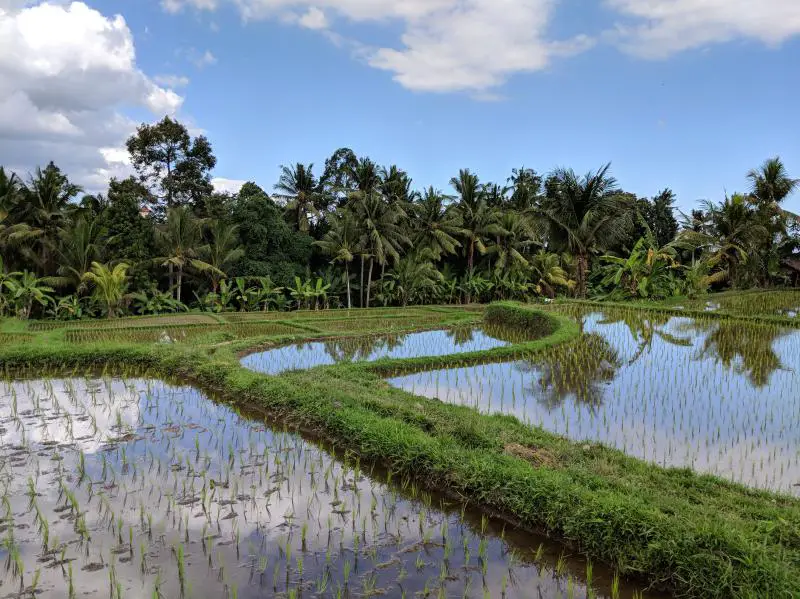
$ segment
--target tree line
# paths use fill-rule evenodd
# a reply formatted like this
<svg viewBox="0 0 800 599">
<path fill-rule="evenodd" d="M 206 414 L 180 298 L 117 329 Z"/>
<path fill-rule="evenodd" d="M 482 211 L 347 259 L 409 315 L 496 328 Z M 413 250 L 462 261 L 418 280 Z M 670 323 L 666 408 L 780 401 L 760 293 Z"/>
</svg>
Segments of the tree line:
<svg viewBox="0 0 800 599">
<path fill-rule="evenodd" d="M 284 166 L 271 194 L 249 181 L 235 194 L 214 192 L 210 174 L 216 163 L 211 143 L 204 136 L 192 137 L 183 124 L 167 117 L 156 124 L 142 124 L 126 143 L 136 175 L 110 181 L 106 194 L 85 194 L 53 162 L 24 176 L 0 168 L 0 315 L 70 319 L 91 316 L 175 312 L 193 307 L 217 311 L 451 303 L 567 296 L 618 299 L 658 299 L 680 295 L 694 296 L 714 289 L 795 284 L 799 269 L 797 217 L 781 207 L 797 186 L 778 157 L 747 173 L 751 189 L 716 201 L 704 201 L 687 216 L 676 210 L 674 194 L 668 188 L 649 199 L 622 190 L 607 165 L 581 176 L 563 167 L 543 175 L 530 168 L 514 168 L 505 182 L 484 182 L 467 168 L 452 178 L 449 189 L 415 189 L 410 175 L 396 165 L 381 166 L 347 148 L 337 149 L 317 171 L 311 163 Z"/>
</svg>

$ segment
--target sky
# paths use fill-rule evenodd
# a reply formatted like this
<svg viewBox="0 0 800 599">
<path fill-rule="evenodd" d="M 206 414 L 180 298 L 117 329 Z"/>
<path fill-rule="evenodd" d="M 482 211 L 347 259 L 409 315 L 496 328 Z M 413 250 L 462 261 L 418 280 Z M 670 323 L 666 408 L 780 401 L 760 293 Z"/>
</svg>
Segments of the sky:
<svg viewBox="0 0 800 599">
<path fill-rule="evenodd" d="M 699 199 L 722 200 L 726 193 L 748 190 L 746 172 L 778 154 L 794 177 L 800 175 L 800 0 L 88 0 L 84 2 L 0 0 L 0 164 L 24 174 L 52 159 L 88 191 L 103 191 L 109 178 L 131 173 L 123 143 L 140 122 L 154 122 L 169 114 L 210 139 L 219 162 L 212 176 L 218 189 L 235 190 L 248 179 L 271 191 L 282 164 L 313 162 L 320 173 L 326 157 L 344 146 L 383 165 L 396 164 L 410 173 L 418 189 L 431 185 L 445 191 L 460 168 L 471 168 L 483 181 L 504 182 L 514 167 L 526 166 L 543 173 L 561 165 L 583 173 L 608 163 L 623 189 L 647 197 L 668 186 L 676 192 L 679 207 L 686 211 Z M 785 207 L 800 212 L 800 192 Z"/>
</svg>

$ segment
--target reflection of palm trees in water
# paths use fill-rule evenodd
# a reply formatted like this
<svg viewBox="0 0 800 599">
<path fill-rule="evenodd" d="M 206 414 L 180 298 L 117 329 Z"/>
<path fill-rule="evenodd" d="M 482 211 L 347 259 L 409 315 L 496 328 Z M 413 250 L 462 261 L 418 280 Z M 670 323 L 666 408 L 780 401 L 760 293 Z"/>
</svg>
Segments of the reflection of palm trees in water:
<svg viewBox="0 0 800 599">
<path fill-rule="evenodd" d="M 632 356 L 627 362 L 628 366 L 634 364 L 644 353 L 652 348 L 653 341 L 656 337 L 670 345 L 685 347 L 691 347 L 692 341 L 690 337 L 681 337 L 670 332 L 665 329 L 675 317 L 671 315 L 652 312 L 618 310 L 620 311 L 604 311 L 601 318 L 597 321 L 597 325 L 608 325 L 624 323 L 637 346 Z"/>
<path fill-rule="evenodd" d="M 762 325 L 752 325 L 720 319 L 715 321 L 694 320 L 692 325 L 695 331 L 706 334 L 702 347 L 696 359 L 710 357 L 732 370 L 747 377 L 752 385 L 758 388 L 767 385 L 772 374 L 783 367 L 782 362 L 772 346 L 777 339 L 787 334 L 787 331 L 774 326 Z"/>
<path fill-rule="evenodd" d="M 602 384 L 612 381 L 621 363 L 615 351 L 601 335 L 595 334 L 583 335 L 579 342 L 557 346 L 538 359 L 521 362 L 522 371 L 538 374 L 538 380 L 534 386 L 534 393 L 544 405 L 551 409 L 560 406 L 566 399 L 574 397 L 577 401 L 593 406 L 599 406 L 603 400 Z"/>
<path fill-rule="evenodd" d="M 349 362 L 368 359 L 380 350 L 392 351 L 404 342 L 405 335 L 397 334 L 378 336 L 363 336 L 340 339 L 334 339 L 323 341 L 323 346 L 326 353 L 335 363 L 344 362 Z"/>
<path fill-rule="evenodd" d="M 473 341 L 475 329 L 473 326 L 458 326 L 445 331 L 447 336 L 452 339 L 455 346 L 457 347 Z"/>
</svg>

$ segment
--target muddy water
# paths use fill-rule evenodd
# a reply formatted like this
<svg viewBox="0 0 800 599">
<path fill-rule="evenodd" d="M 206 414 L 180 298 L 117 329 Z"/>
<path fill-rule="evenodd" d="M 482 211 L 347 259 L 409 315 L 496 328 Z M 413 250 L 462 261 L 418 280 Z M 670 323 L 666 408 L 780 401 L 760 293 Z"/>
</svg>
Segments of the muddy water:
<svg viewBox="0 0 800 599">
<path fill-rule="evenodd" d="M 389 481 L 390 476 L 342 459 L 293 433 L 273 430 L 210 400 L 196 390 L 147 380 L 54 379 L 0 383 L 0 532 L 2 536 L 0 597 L 224 598 L 235 597 L 583 597 L 612 595 L 611 575 L 596 566 L 587 587 L 587 566 L 557 545 L 510 529 L 421 492 L 410 481 Z M 618 596 L 632 597 L 634 590 L 623 583 Z"/>
<path fill-rule="evenodd" d="M 469 327 L 414 333 L 356 337 L 290 344 L 277 348 L 251 354 L 242 359 L 242 365 L 253 370 L 269 374 L 276 374 L 289 370 L 302 369 L 351 361 L 372 361 L 381 358 L 409 358 L 427 356 L 436 356 L 486 350 L 507 345 L 511 332 L 497 327 Z"/>
<path fill-rule="evenodd" d="M 473 407 L 481 411 L 513 414 L 523 421 L 575 439 L 597 441 L 614 446 L 631 455 L 666 466 L 686 466 L 753 486 L 800 495 L 800 427 L 795 426 L 800 414 L 800 331 L 714 320 L 704 321 L 634 312 L 579 314 L 585 335 L 580 344 L 556 349 L 533 361 L 516 361 L 419 373 L 390 379 L 391 384 L 421 395 Z"/>
</svg>

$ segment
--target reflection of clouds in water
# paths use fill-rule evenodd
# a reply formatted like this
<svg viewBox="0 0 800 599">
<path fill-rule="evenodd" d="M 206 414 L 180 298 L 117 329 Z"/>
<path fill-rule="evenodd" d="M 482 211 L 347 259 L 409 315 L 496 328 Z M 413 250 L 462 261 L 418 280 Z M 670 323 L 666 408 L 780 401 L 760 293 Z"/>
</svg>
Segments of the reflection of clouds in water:
<svg viewBox="0 0 800 599">
<path fill-rule="evenodd" d="M 126 384 L 119 380 L 88 381 L 77 379 L 60 380 L 37 380 L 0 383 L 0 424 L 5 430 L 0 437 L 0 443 L 12 445 L 52 443 L 71 444 L 86 453 L 93 453 L 99 450 L 107 439 L 123 435 L 126 429 L 135 428 L 140 416 L 139 408 L 141 389 Z M 14 404 L 18 418 L 14 418 Z"/>
<path fill-rule="evenodd" d="M 634 456 L 667 466 L 687 466 L 753 486 L 800 494 L 800 462 L 796 449 L 800 444 L 800 428 L 787 425 L 796 421 L 800 405 L 798 370 L 800 363 L 800 332 L 772 327 L 749 328 L 737 323 L 729 329 L 719 322 L 701 323 L 686 318 L 624 319 L 591 314 L 585 318 L 584 332 L 602 338 L 620 360 L 606 381 L 590 368 L 585 384 L 594 378 L 592 402 L 583 401 L 563 371 L 571 369 L 574 361 L 592 364 L 586 344 L 564 357 L 560 368 L 545 367 L 548 355 L 533 363 L 509 362 L 419 373 L 391 379 L 389 383 L 415 393 L 489 412 L 500 412 L 517 416 L 522 421 L 579 440 L 599 441 Z"/>
<path fill-rule="evenodd" d="M 108 592 L 109 564 L 113 562 L 126 597 L 151 597 L 157 574 L 155 567 L 161 568 L 162 597 L 179 597 L 174 548 L 183 544 L 193 596 L 226 596 L 231 585 L 237 585 L 239 598 L 274 596 L 271 580 L 275 565 L 294 588 L 298 586 L 296 558 L 305 560 L 305 580 L 311 583 L 321 577 L 330 552 L 330 589 L 342 582 L 343 561 L 351 562 L 353 590 L 360 589 L 365 577 L 375 577 L 376 588 L 386 588 L 388 596 L 398 596 L 398 575 L 405 570 L 404 589 L 412 596 L 438 577 L 443 557 L 442 530 L 452 544 L 451 571 L 456 577 L 446 583 L 448 596 L 483 597 L 483 579 L 491 595 L 499 594 L 508 573 L 508 545 L 496 536 L 487 536 L 487 570 L 483 578 L 478 561 L 480 537 L 454 512 L 446 513 L 420 499 L 411 499 L 289 432 L 274 432 L 211 401 L 195 390 L 146 381 L 69 381 L 13 383 L 19 406 L 39 403 L 38 417 L 48 418 L 58 405 L 79 420 L 82 411 L 110 409 L 113 433 L 117 410 L 127 407 L 125 424 L 133 435 L 86 452 L 91 445 L 33 446 L 26 450 L 4 442 L 0 451 L 0 483 L 7 485 L 13 512 L 25 526 L 14 533 L 23 551 L 27 580 L 41 567 L 41 598 L 62 598 L 65 585 L 63 570 L 39 559 L 42 540 L 27 493 L 29 476 L 37 491 L 36 504 L 50 522 L 50 538 L 60 540 L 75 570 L 77 594 L 104 595 Z M 549 569 L 519 565 L 508 587 L 507 597 L 553 596 L 565 580 L 556 580 Z M 75 518 L 60 485 L 74 493 L 91 540 L 80 545 Z M 80 481 L 78 447 L 84 448 L 86 476 Z M 468 568 L 461 553 L 466 542 L 472 557 Z M 419 572 L 414 565 L 418 555 L 428 564 Z M 141 547 L 147 552 L 145 574 L 141 570 Z M 84 566 L 104 564 L 98 572 L 84 571 Z M 584 587 L 576 583 L 576 597 L 586 596 Z M 465 593 L 466 577 L 472 576 L 471 590 Z M 426 536 L 433 541 L 424 547 L 417 545 Z M 301 539 L 305 527 L 307 547 L 304 552 Z M 291 546 L 289 565 L 283 551 Z M 202 537 L 214 537 L 205 548 Z M 546 550 L 559 555 L 561 547 Z M 58 401 L 41 401 L 45 395 Z"/>
</svg>

